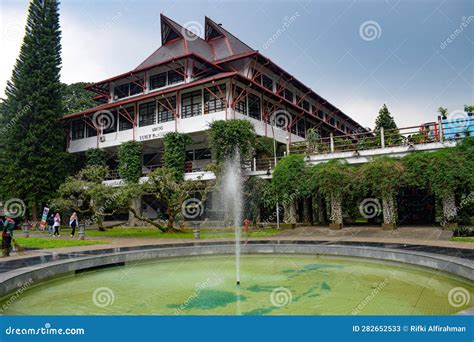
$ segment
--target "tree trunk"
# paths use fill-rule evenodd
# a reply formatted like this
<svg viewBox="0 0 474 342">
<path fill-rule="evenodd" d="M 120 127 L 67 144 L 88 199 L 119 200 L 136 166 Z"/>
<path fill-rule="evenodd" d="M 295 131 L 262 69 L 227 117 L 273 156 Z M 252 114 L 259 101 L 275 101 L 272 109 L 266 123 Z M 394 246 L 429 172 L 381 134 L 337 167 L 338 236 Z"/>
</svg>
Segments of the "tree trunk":
<svg viewBox="0 0 474 342">
<path fill-rule="evenodd" d="M 133 207 L 130 206 L 129 209 L 134 215 L 137 218 L 143 221 L 148 223 L 157 228 L 161 231 L 163 232 L 167 232 L 168 230 L 161 225 L 161 224 L 150 219 L 139 214 L 137 210 Z"/>
<path fill-rule="evenodd" d="M 100 232 L 101 231 L 106 231 L 105 227 L 103 226 L 103 222 L 102 218 L 99 218 L 98 216 L 97 220 L 97 224 Z"/>
<path fill-rule="evenodd" d="M 311 197 L 308 197 L 303 199 L 303 218 L 304 224 L 309 225 L 312 223 L 312 204 Z"/>
<path fill-rule="evenodd" d="M 327 210 L 326 203 L 322 195 L 320 194 L 317 195 L 318 205 L 318 223 L 323 225 L 327 225 L 328 224 L 327 215 Z"/>
<path fill-rule="evenodd" d="M 292 200 L 288 201 L 285 201 L 283 205 L 284 205 L 284 222 L 287 223 L 293 224 L 296 223 L 296 213 L 295 202 Z"/>
<path fill-rule="evenodd" d="M 174 216 L 169 208 L 168 207 L 168 212 L 167 229 L 168 231 L 172 231 L 174 228 L 174 223 L 175 219 Z"/>
<path fill-rule="evenodd" d="M 382 196 L 383 215 L 384 223 L 387 224 L 396 224 L 397 218 L 396 208 L 395 205 L 394 196 L 390 194 L 388 194 Z"/>
<path fill-rule="evenodd" d="M 37 222 L 38 216 L 38 208 L 36 203 L 34 202 L 32 206 L 32 220 L 33 222 Z"/>
<path fill-rule="evenodd" d="M 331 215 L 330 219 L 332 223 L 337 224 L 342 224 L 343 222 L 342 209 L 342 204 L 341 195 L 339 194 L 331 194 Z"/>
<path fill-rule="evenodd" d="M 454 192 L 450 191 L 449 191 L 444 194 L 442 198 L 443 214 L 443 222 L 448 223 L 455 222 L 457 218 L 457 209 L 455 201 L 455 196 Z"/>
<path fill-rule="evenodd" d="M 130 227 L 135 227 L 137 223 L 137 218 L 131 210 L 129 210 L 129 214 L 128 225 Z M 131 201 L 131 206 L 138 212 L 140 212 L 141 202 L 141 197 L 139 196 Z"/>
</svg>

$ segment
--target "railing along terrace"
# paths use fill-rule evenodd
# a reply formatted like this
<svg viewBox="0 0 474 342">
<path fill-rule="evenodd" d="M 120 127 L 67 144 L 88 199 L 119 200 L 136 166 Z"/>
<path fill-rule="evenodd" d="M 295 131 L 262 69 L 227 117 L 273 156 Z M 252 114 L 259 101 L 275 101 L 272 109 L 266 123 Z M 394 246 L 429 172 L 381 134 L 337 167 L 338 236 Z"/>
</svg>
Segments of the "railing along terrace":
<svg viewBox="0 0 474 342">
<path fill-rule="evenodd" d="M 469 117 L 466 119 L 461 119 L 449 121 L 430 122 L 419 126 L 413 126 L 396 129 L 386 130 L 382 128 L 378 131 L 351 134 L 334 136 L 332 134 L 328 137 L 320 138 L 314 141 L 305 141 L 290 144 L 290 152 L 309 155 L 314 154 L 321 154 L 352 151 L 356 151 L 401 146 L 407 146 L 419 144 L 448 141 L 456 141 L 470 136 L 474 136 L 474 118 Z"/>
</svg>

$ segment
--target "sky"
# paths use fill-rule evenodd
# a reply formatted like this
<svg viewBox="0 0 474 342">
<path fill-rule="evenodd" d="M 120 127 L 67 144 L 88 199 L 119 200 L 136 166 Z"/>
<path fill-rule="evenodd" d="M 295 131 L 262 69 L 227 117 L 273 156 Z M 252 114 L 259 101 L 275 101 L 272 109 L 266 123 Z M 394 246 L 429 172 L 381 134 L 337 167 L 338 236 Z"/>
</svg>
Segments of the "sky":
<svg viewBox="0 0 474 342">
<path fill-rule="evenodd" d="M 465 104 L 474 104 L 474 1 L 452 0 L 333 0 L 265 0 L 239 1 L 217 0 L 172 1 L 146 0 L 63 0 L 60 6 L 60 20 L 62 32 L 62 61 L 61 80 L 66 83 L 99 81 L 133 69 L 160 46 L 160 14 L 162 13 L 203 37 L 204 16 L 208 16 L 253 48 L 257 50 L 332 103 L 365 127 L 373 127 L 379 109 L 385 102 L 400 128 L 436 120 L 438 106 L 447 107 L 451 113 L 462 111 Z M 21 45 L 28 8 L 28 0 L 0 0 L 0 97 L 4 97 L 4 90 L 11 73 Z"/>
</svg>

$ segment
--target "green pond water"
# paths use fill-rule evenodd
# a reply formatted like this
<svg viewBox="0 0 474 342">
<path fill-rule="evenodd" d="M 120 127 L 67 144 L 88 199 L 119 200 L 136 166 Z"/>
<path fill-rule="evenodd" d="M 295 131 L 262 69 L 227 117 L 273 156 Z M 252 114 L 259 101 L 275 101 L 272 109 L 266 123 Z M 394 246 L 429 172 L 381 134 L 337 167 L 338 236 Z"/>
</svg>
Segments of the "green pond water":
<svg viewBox="0 0 474 342">
<path fill-rule="evenodd" d="M 139 262 L 120 267 L 109 268 L 68 276 L 31 286 L 18 296 L 12 295 L 3 299 L 0 305 L 5 315 L 134 315 L 139 314 L 176 315 L 397 315 L 452 314 L 473 306 L 473 284 L 443 272 L 400 264 L 353 258 L 299 255 L 244 255 L 241 262 L 241 287 L 235 285 L 235 258 L 230 256 L 188 257 Z M 450 292 L 460 288 L 464 295 L 463 300 L 450 298 Z"/>
</svg>

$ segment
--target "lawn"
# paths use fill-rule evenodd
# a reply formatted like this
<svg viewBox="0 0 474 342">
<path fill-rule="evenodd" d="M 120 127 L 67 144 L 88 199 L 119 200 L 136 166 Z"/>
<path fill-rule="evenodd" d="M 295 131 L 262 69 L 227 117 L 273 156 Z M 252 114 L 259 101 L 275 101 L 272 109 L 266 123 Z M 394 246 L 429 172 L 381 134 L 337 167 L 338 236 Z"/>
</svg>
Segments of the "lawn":
<svg viewBox="0 0 474 342">
<path fill-rule="evenodd" d="M 66 247 L 83 246 L 99 244 L 104 244 L 109 243 L 105 241 L 83 240 L 64 240 L 56 238 L 42 238 L 32 237 L 28 238 L 22 237 L 18 237 L 14 239 L 21 247 L 38 248 L 59 248 Z"/>
<path fill-rule="evenodd" d="M 449 240 L 451 241 L 462 242 L 474 242 L 474 237 L 451 237 Z"/>
<path fill-rule="evenodd" d="M 164 233 L 155 228 L 141 228 L 137 227 L 135 228 L 118 227 L 105 230 L 107 231 L 91 230 L 86 230 L 86 236 L 95 237 L 125 237 L 148 238 L 167 238 L 186 239 L 194 238 L 193 231 L 189 229 L 184 230 L 181 232 Z M 234 238 L 234 231 L 221 229 L 202 229 L 200 233 L 200 239 L 215 238 Z M 266 229 L 264 230 L 254 230 L 249 233 L 249 237 L 264 237 L 273 236 L 281 232 L 281 230 L 273 229 Z M 244 232 L 241 237 L 245 237 Z"/>
</svg>

